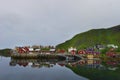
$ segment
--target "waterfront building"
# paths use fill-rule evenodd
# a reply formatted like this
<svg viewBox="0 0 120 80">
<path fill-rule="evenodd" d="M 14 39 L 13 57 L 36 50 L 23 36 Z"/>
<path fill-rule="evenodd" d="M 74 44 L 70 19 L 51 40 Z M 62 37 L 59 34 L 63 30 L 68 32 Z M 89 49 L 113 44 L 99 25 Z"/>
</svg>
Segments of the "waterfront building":
<svg viewBox="0 0 120 80">
<path fill-rule="evenodd" d="M 68 47 L 68 52 L 74 55 L 76 54 L 77 49 L 76 48 L 70 47 L 69 49 Z"/>
</svg>

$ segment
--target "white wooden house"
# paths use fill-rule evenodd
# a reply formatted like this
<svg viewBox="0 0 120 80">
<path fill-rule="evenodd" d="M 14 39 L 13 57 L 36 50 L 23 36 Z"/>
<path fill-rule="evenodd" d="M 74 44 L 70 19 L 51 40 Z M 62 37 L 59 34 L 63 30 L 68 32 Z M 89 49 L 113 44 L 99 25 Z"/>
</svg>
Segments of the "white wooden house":
<svg viewBox="0 0 120 80">
<path fill-rule="evenodd" d="M 108 44 L 107 47 L 110 48 L 110 47 L 114 48 L 118 48 L 118 46 L 113 44 Z"/>
<path fill-rule="evenodd" d="M 69 49 L 68 47 L 68 52 L 70 52 L 74 50 L 74 51 L 78 51 L 76 50 L 78 49 L 71 47 Z"/>
</svg>

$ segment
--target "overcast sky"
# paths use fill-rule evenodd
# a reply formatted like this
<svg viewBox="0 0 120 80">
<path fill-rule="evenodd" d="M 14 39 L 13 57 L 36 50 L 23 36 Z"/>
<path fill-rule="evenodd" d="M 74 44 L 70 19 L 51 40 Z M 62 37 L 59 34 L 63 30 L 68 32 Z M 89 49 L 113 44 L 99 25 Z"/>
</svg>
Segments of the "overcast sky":
<svg viewBox="0 0 120 80">
<path fill-rule="evenodd" d="M 0 49 L 5 48 L 14 48 L 15 46 L 30 45 L 36 45 L 34 44 L 43 45 L 55 45 L 63 42 L 71 38 L 76 34 L 95 28 L 106 28 L 120 24 L 120 0 L 0 0 L 0 35 L 1 33 L 0 40 Z"/>
</svg>

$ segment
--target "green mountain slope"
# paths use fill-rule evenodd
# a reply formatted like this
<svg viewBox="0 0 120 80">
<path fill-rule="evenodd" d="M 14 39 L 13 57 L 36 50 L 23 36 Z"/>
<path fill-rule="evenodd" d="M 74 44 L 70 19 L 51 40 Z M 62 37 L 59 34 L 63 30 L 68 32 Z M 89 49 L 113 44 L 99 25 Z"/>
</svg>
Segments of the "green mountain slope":
<svg viewBox="0 0 120 80">
<path fill-rule="evenodd" d="M 81 49 L 96 45 L 97 44 L 104 44 L 102 45 L 110 44 L 114 44 L 120 46 L 120 25 L 110 28 L 104 29 L 105 28 L 101 29 L 93 29 L 86 32 L 75 35 L 72 39 L 68 40 L 63 43 L 57 45 L 56 48 L 59 49 L 66 49 L 70 47 L 76 47 L 77 49 Z"/>
</svg>

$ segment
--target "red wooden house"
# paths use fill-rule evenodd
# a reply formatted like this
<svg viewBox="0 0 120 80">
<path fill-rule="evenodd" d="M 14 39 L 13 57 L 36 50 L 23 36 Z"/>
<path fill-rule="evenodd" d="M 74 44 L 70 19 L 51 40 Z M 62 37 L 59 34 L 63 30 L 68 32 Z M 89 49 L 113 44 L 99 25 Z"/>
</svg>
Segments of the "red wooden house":
<svg viewBox="0 0 120 80">
<path fill-rule="evenodd" d="M 76 50 L 71 50 L 71 54 L 74 55 L 76 54 Z"/>
<path fill-rule="evenodd" d="M 80 50 L 79 49 L 78 54 L 86 54 L 86 51 L 84 50 Z"/>
<path fill-rule="evenodd" d="M 18 47 L 17 50 L 18 53 L 21 54 L 29 52 L 29 48 L 25 47 Z"/>
<path fill-rule="evenodd" d="M 116 57 L 116 53 L 114 52 L 108 52 L 105 54 L 109 57 Z"/>
</svg>

